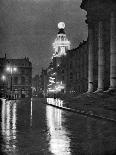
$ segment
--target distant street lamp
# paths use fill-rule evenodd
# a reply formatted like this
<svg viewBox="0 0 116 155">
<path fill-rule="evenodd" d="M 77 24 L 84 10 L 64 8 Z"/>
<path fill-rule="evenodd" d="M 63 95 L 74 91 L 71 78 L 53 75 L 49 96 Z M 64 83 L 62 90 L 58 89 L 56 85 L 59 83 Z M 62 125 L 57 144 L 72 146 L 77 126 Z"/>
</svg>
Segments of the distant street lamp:
<svg viewBox="0 0 116 155">
<path fill-rule="evenodd" d="M 4 75 L 2 75 L 1 79 L 3 82 L 3 93 L 5 97 L 5 90 L 6 92 L 5 87 L 6 76 Z"/>
<path fill-rule="evenodd" d="M 11 82 L 10 87 L 11 95 L 12 97 L 12 80 L 13 74 L 17 72 L 17 67 L 13 66 L 7 66 L 6 69 L 7 73 L 9 73 L 11 78 Z"/>
<path fill-rule="evenodd" d="M 2 75 L 1 79 L 4 83 L 6 80 L 6 76 L 4 75 Z"/>
</svg>

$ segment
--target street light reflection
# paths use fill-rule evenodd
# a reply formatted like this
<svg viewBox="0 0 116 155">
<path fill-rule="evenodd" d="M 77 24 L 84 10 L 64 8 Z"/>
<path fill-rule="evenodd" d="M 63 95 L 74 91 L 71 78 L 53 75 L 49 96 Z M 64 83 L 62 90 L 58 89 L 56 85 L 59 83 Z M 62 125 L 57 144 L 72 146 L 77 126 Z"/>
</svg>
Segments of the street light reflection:
<svg viewBox="0 0 116 155">
<path fill-rule="evenodd" d="M 31 100 L 31 108 L 30 121 L 30 125 L 32 128 L 32 122 L 33 110 L 32 101 L 32 97 Z"/>
<path fill-rule="evenodd" d="M 13 103 L 9 101 L 8 102 L 4 102 L 2 105 L 2 125 L 1 123 L 2 131 L 3 139 L 4 141 L 6 150 L 12 151 L 14 152 L 16 148 L 16 124 L 17 119 L 16 118 L 16 103 Z M 11 142 L 12 140 L 12 144 Z"/>
<path fill-rule="evenodd" d="M 46 109 L 47 124 L 49 129 L 49 135 L 48 135 L 50 139 L 49 144 L 50 144 L 49 149 L 54 155 L 71 155 L 70 148 L 70 138 L 66 135 L 68 135 L 68 131 L 66 129 L 63 125 L 64 121 L 65 123 L 65 118 L 64 120 L 62 113 L 64 112 L 60 109 L 58 109 L 53 107 L 47 106 Z M 51 104 L 56 104 L 54 105 L 58 104 L 62 105 L 63 103 L 63 101 L 61 100 L 54 100 L 53 98 L 49 98 L 48 100 L 47 98 L 47 102 Z"/>
</svg>

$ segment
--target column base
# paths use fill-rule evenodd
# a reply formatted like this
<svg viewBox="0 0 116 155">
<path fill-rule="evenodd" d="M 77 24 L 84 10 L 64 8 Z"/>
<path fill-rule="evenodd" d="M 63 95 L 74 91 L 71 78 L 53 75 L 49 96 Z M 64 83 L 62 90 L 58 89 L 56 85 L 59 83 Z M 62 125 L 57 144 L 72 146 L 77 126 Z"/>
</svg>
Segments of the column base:
<svg viewBox="0 0 116 155">
<path fill-rule="evenodd" d="M 91 93 L 93 93 L 93 87 L 94 89 L 93 84 L 93 82 L 89 82 L 88 85 L 88 91 L 86 92 Z"/>
<path fill-rule="evenodd" d="M 116 87 L 110 87 L 109 90 L 116 90 Z"/>
<path fill-rule="evenodd" d="M 103 89 L 98 88 L 94 93 L 103 93 Z"/>
<path fill-rule="evenodd" d="M 111 94 L 116 94 L 116 88 L 109 88 L 108 90 L 104 91 L 104 93 Z"/>
<path fill-rule="evenodd" d="M 108 91 L 111 92 L 116 92 L 116 88 L 109 88 Z"/>
<path fill-rule="evenodd" d="M 85 93 L 93 93 L 93 90 L 89 90 Z"/>
</svg>

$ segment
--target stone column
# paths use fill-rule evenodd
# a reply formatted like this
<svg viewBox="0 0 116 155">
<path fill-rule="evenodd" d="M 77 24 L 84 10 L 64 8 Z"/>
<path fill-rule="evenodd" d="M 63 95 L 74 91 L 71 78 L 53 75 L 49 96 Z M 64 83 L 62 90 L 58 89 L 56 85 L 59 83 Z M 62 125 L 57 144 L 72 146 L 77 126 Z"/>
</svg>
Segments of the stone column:
<svg viewBox="0 0 116 155">
<path fill-rule="evenodd" d="M 94 33 L 93 26 L 92 28 L 89 24 L 88 27 L 88 38 L 89 36 L 88 40 L 89 38 L 88 51 L 88 92 L 93 92 L 93 81 L 94 83 L 93 79 L 94 81 L 93 76 L 93 72 L 94 58 Z"/>
<path fill-rule="evenodd" d="M 111 19 L 110 22 L 111 20 L 110 34 L 111 38 L 110 39 L 110 90 L 116 90 L 116 13 L 115 15 L 112 11 L 111 15 Z"/>
<path fill-rule="evenodd" d="M 103 37 L 103 22 L 101 21 L 99 22 L 98 35 L 98 87 L 97 92 L 105 90 L 104 89 L 104 77 L 105 63 L 104 52 Z"/>
</svg>

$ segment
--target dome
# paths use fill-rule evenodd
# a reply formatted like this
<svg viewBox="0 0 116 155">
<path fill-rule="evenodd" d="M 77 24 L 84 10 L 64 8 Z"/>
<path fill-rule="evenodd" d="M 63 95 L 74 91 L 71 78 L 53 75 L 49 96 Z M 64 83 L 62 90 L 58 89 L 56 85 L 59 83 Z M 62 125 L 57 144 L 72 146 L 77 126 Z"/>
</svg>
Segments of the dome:
<svg viewBox="0 0 116 155">
<path fill-rule="evenodd" d="M 64 29 L 65 27 L 65 23 L 63 22 L 59 22 L 58 25 L 59 30 L 60 29 Z"/>
</svg>

